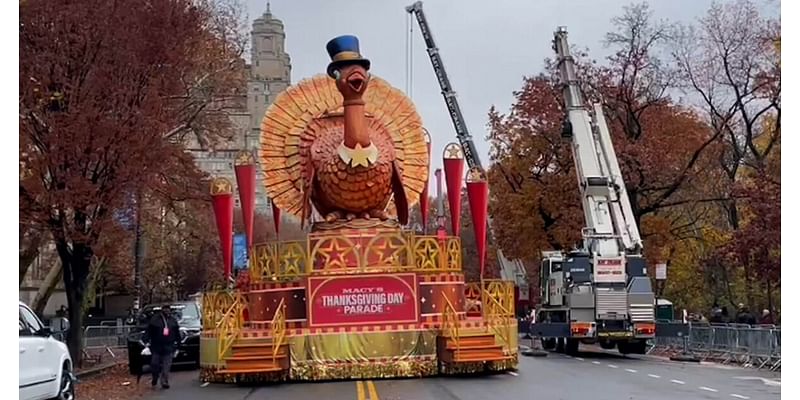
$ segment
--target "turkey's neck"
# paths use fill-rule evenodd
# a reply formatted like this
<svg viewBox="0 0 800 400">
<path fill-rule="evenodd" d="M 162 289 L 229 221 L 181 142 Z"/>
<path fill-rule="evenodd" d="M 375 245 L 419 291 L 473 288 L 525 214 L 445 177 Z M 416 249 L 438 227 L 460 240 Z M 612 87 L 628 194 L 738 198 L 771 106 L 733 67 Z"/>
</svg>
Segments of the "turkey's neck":
<svg viewBox="0 0 800 400">
<path fill-rule="evenodd" d="M 365 112 L 365 101 L 361 98 L 357 99 L 344 101 L 344 145 L 348 148 L 355 149 L 357 144 L 364 148 L 368 147 L 371 143 L 370 137 L 367 128 Z"/>
</svg>

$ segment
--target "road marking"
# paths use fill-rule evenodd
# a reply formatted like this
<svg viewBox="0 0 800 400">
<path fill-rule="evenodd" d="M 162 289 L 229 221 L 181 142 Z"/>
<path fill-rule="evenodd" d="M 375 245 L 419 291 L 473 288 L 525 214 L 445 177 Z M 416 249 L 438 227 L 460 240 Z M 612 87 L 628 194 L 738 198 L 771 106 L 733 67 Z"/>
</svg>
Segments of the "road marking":
<svg viewBox="0 0 800 400">
<path fill-rule="evenodd" d="M 518 376 L 518 373 L 517 373 L 513 371 L 509 371 L 507 372 L 509 375 L 516 376 L 514 377 Z"/>
<path fill-rule="evenodd" d="M 581 361 L 585 361 L 583 358 L 579 357 L 575 357 L 576 360 Z"/>
<path fill-rule="evenodd" d="M 633 369 L 625 369 L 625 371 L 632 373 L 637 373 L 637 370 Z"/>
<path fill-rule="evenodd" d="M 374 385 L 373 381 L 369 380 L 368 382 L 367 380 L 367 385 L 370 397 L 370 400 L 379 400 L 379 399 L 375 385 Z"/>
<path fill-rule="evenodd" d="M 749 397 L 737 394 L 731 394 L 731 396 L 737 398 L 746 400 L 750 398 Z"/>
<path fill-rule="evenodd" d="M 619 367 L 617 366 L 612 364 L 608 364 L 608 367 L 611 368 L 615 369 Z"/>
<path fill-rule="evenodd" d="M 716 389 L 711 388 L 703 386 L 700 386 L 699 389 L 711 392 L 718 392 L 718 390 Z"/>
<path fill-rule="evenodd" d="M 592 363 L 596 365 L 599 365 L 602 364 L 598 361 L 593 361 Z"/>
<path fill-rule="evenodd" d="M 656 378 L 660 378 L 661 376 L 653 374 L 648 374 L 649 377 Z"/>
<path fill-rule="evenodd" d="M 205 388 L 205 387 L 209 386 L 210 383 L 209 382 L 205 382 L 200 385 L 201 388 Z"/>
<path fill-rule="evenodd" d="M 680 380 L 676 380 L 674 379 L 670 381 L 673 383 L 680 384 L 682 385 L 686 383 L 685 382 Z"/>
<path fill-rule="evenodd" d="M 356 381 L 357 396 L 357 400 L 365 400 L 365 393 L 362 381 Z"/>
<path fill-rule="evenodd" d="M 762 381 L 763 384 L 771 386 L 781 386 L 781 382 L 778 378 L 778 380 L 774 380 L 761 377 L 745 376 L 741 377 L 735 377 L 735 379 L 746 380 L 758 380 Z"/>
</svg>

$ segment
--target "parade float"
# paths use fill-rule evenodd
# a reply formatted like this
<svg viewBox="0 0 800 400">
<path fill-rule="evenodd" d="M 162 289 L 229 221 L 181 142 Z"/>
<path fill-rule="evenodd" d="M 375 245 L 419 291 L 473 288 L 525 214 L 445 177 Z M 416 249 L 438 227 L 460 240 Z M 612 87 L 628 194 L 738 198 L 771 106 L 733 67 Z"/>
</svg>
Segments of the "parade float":
<svg viewBox="0 0 800 400">
<path fill-rule="evenodd" d="M 234 165 L 249 250 L 248 279 L 235 285 L 231 274 L 234 184 L 223 178 L 213 179 L 211 190 L 228 287 L 203 293 L 203 331 L 201 341 L 201 380 L 207 382 L 252 382 L 409 377 L 501 371 L 517 367 L 517 327 L 513 309 L 513 282 L 484 279 L 465 283 L 459 234 L 460 196 L 465 182 L 476 235 L 482 278 L 485 261 L 488 185 L 484 173 L 477 169 L 464 171 L 463 153 L 457 143 L 446 146 L 443 159 L 452 217 L 450 235 L 442 222 L 435 236 L 407 230 L 410 207 L 422 200 L 423 220 L 427 220 L 427 196 L 430 144 L 411 99 L 382 79 L 369 74 L 370 62 L 360 55 L 357 38 L 343 35 L 328 42 L 327 50 L 332 60 L 325 74 L 301 81 L 278 96 L 262 121 L 259 163 L 251 153 L 242 153 Z M 310 228 L 306 240 L 252 243 L 256 167 L 261 166 L 265 188 L 274 205 L 273 212 L 293 215 Z M 277 232 L 280 218 L 274 214 Z"/>
</svg>

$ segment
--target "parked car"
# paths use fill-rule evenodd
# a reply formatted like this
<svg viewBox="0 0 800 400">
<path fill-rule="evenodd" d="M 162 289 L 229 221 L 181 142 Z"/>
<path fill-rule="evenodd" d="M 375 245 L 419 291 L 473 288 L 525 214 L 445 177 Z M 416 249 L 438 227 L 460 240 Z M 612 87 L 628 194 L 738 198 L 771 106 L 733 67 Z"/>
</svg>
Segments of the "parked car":
<svg viewBox="0 0 800 400">
<path fill-rule="evenodd" d="M 145 366 L 149 366 L 151 361 L 151 355 L 142 353 L 148 344 L 144 342 L 144 333 L 152 317 L 164 307 L 170 307 L 177 318 L 181 336 L 181 342 L 178 347 L 178 354 L 173 360 L 173 365 L 188 365 L 199 366 L 200 335 L 202 328 L 200 306 L 195 302 L 188 301 L 146 305 L 136 317 L 136 328 L 128 335 L 127 344 L 130 374 L 141 375 Z"/>
<path fill-rule="evenodd" d="M 64 400 L 73 400 L 75 396 L 75 378 L 73 372 L 73 364 L 67 346 L 62 342 L 53 337 L 53 332 L 50 328 L 45 326 L 32 310 L 23 303 L 19 301 L 19 399 L 24 400 L 57 399 Z"/>
</svg>

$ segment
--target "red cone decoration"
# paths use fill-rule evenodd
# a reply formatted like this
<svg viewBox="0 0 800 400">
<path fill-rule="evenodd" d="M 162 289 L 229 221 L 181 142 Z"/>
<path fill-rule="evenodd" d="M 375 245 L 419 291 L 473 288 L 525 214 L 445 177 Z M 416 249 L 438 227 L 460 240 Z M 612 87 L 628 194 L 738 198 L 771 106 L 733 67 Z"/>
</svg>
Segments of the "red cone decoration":
<svg viewBox="0 0 800 400">
<path fill-rule="evenodd" d="M 231 182 L 227 179 L 223 178 L 215 178 L 211 184 L 211 189 L 212 203 L 220 239 L 221 250 L 223 259 L 224 275 L 227 282 L 231 282 L 232 277 L 231 273 L 233 260 L 233 233 L 234 201 Z"/>
<path fill-rule="evenodd" d="M 481 280 L 483 280 L 485 267 L 486 255 L 487 222 L 488 216 L 488 192 L 489 194 L 488 182 L 484 173 L 478 168 L 472 168 L 468 174 L 466 183 L 470 209 L 473 221 L 473 225 L 479 259 L 480 273 Z"/>
<path fill-rule="evenodd" d="M 271 202 L 273 219 L 276 236 L 276 238 L 279 238 L 280 224 L 281 219 L 280 217 L 281 211 L 274 202 Z"/>
<path fill-rule="evenodd" d="M 429 174 L 426 178 L 424 189 L 421 194 L 420 201 L 419 200 L 423 232 L 423 234 L 427 234 L 429 207 Z M 430 136 L 427 130 L 424 130 L 425 134 L 425 138 L 427 146 L 428 156 L 428 160 L 430 160 L 431 146 L 430 140 Z"/>
<path fill-rule="evenodd" d="M 252 248 L 253 242 L 254 207 L 255 205 L 255 191 L 256 177 L 255 160 L 252 153 L 248 151 L 242 151 L 237 156 L 234 167 L 238 188 L 247 242 L 247 248 L 248 256 Z"/>
<path fill-rule="evenodd" d="M 455 236 L 460 236 L 461 193 L 461 189 L 463 181 L 464 161 L 463 152 L 461 146 L 456 143 L 450 143 L 445 147 L 443 164 L 447 188 L 447 196 L 451 217 L 452 234 Z"/>
</svg>

